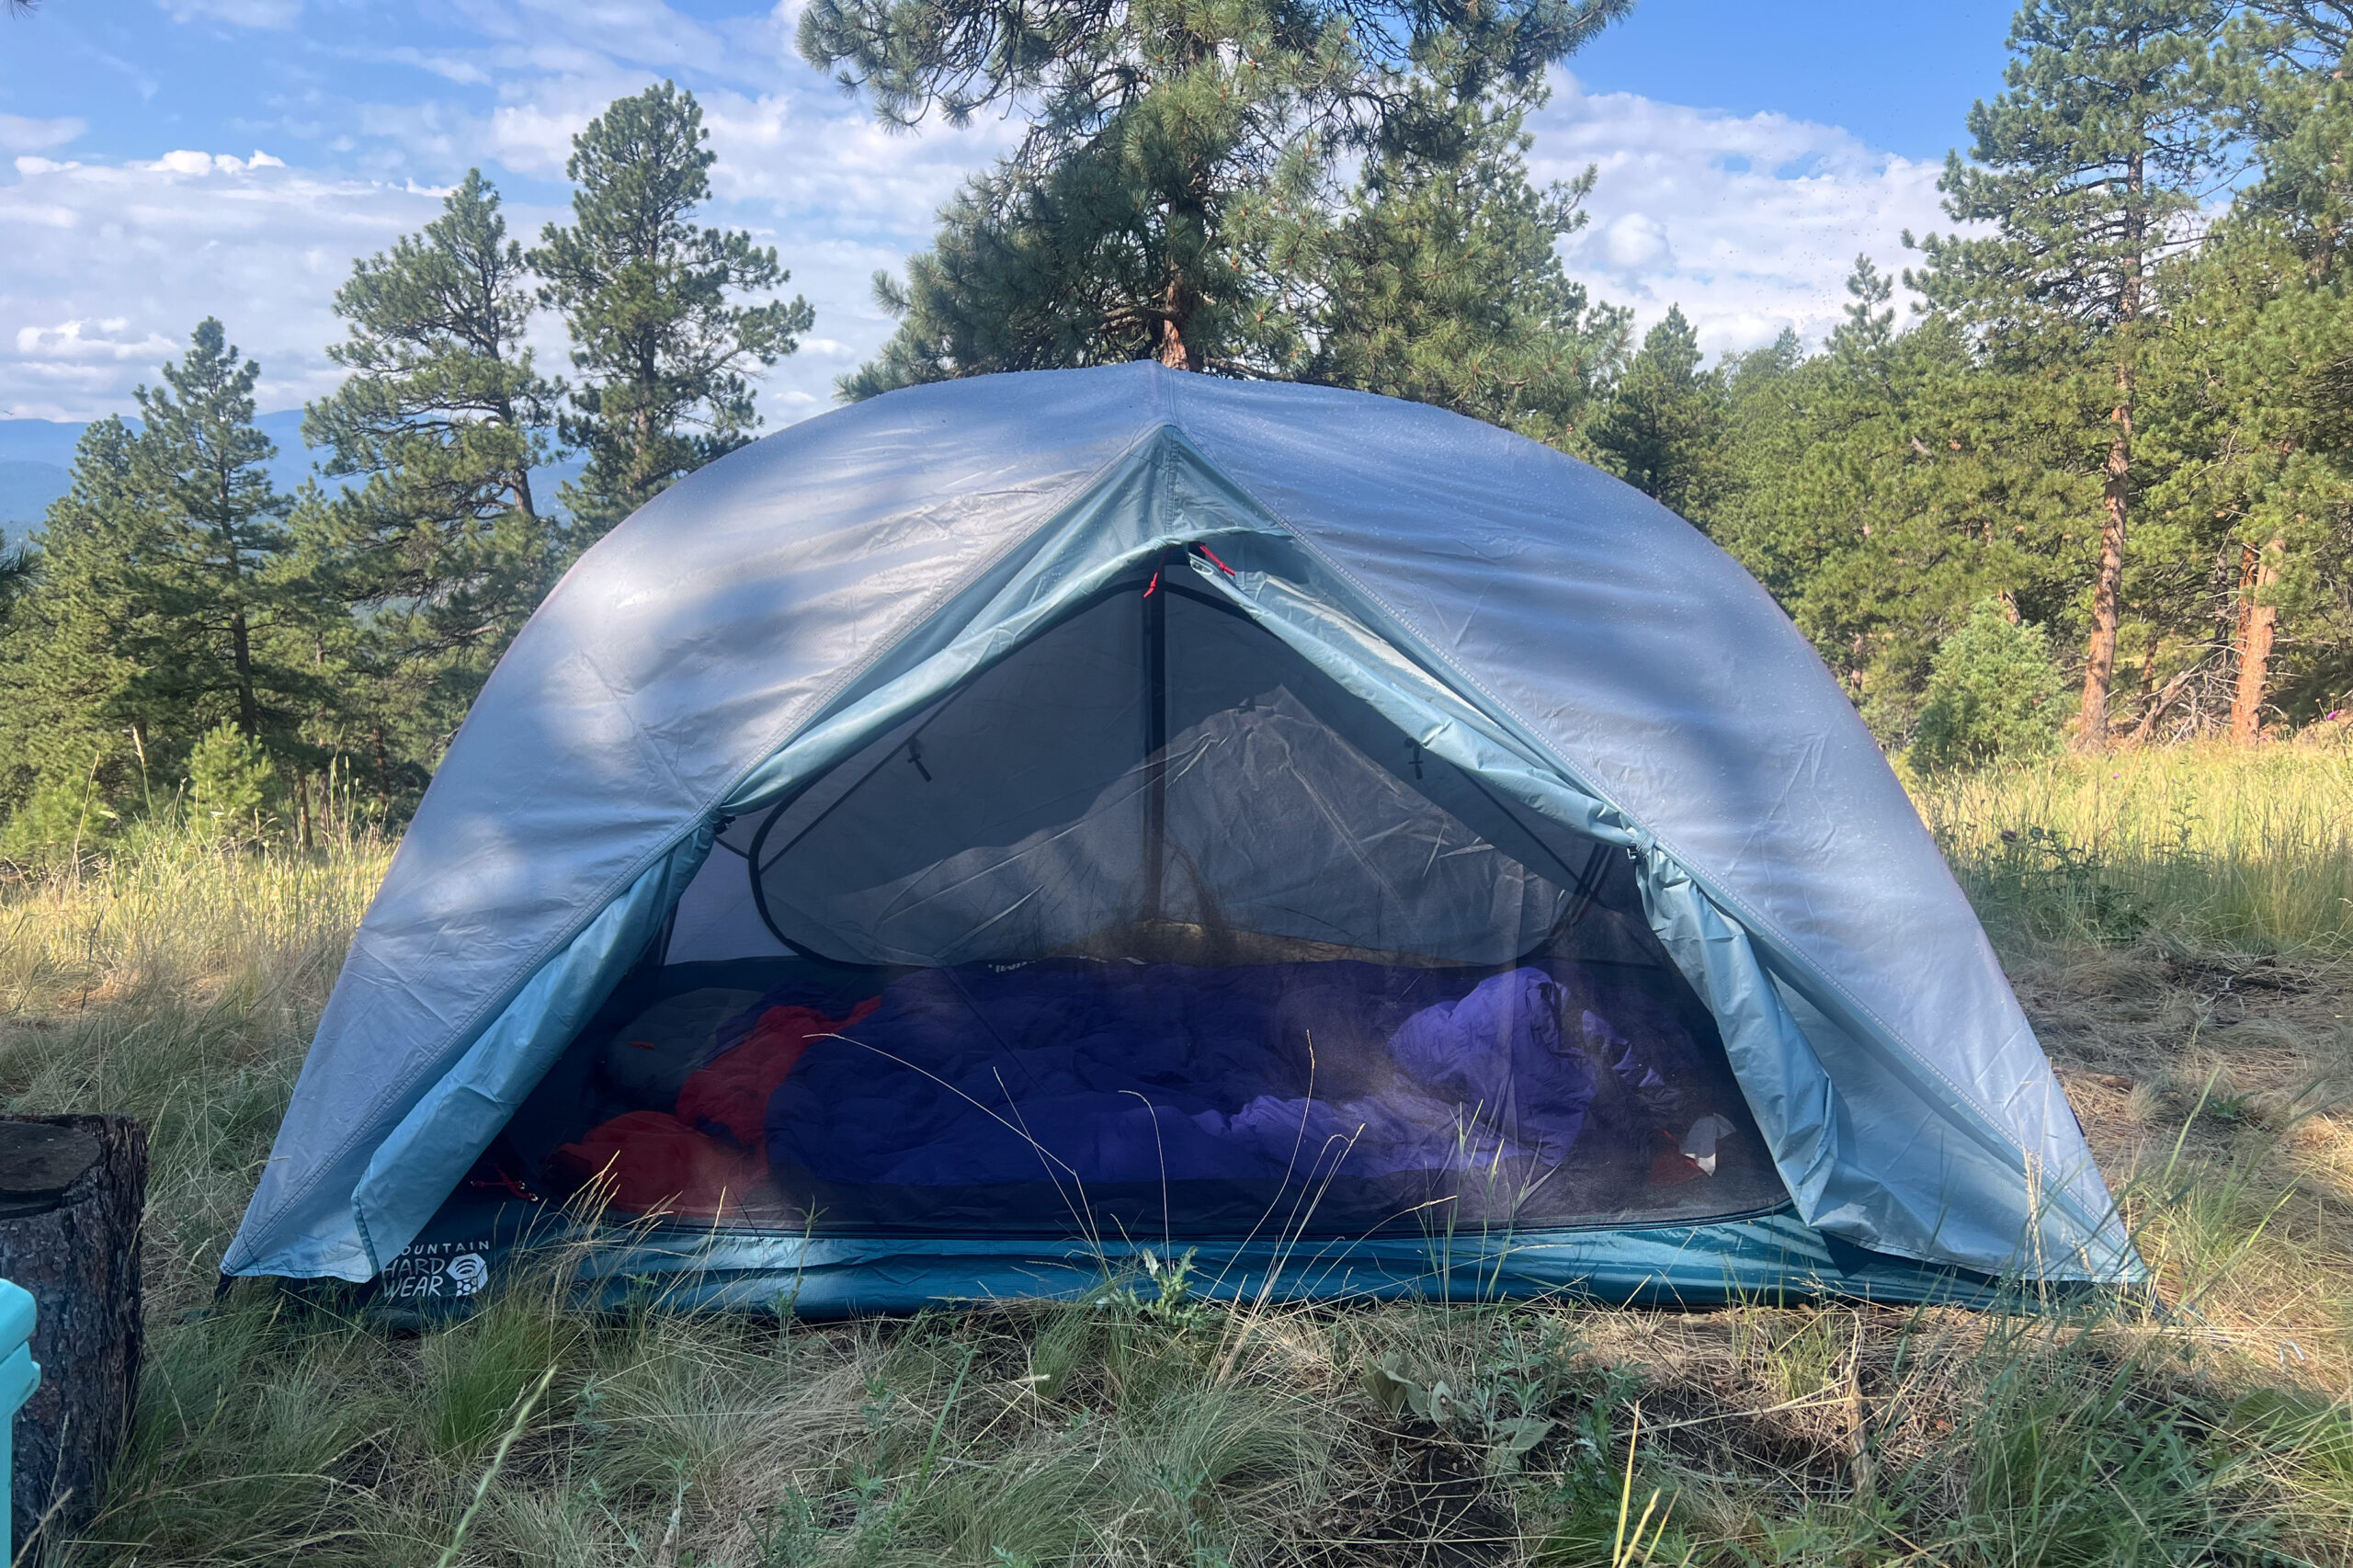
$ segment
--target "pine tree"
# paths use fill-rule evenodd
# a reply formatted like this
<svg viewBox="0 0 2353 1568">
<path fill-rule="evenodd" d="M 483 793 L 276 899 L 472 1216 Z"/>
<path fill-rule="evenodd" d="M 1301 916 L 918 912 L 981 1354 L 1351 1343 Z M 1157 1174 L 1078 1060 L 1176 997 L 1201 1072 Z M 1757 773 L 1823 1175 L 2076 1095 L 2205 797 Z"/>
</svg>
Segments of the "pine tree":
<svg viewBox="0 0 2353 1568">
<path fill-rule="evenodd" d="M 2259 216 L 2277 223 L 2318 278 L 2339 267 L 2353 233 L 2353 6 L 2343 0 L 2238 0 L 2215 75 L 2226 125 L 2256 153 L 2260 178 L 2240 192 L 2234 205 L 2243 216 Z"/>
<path fill-rule="evenodd" d="M 2037 628 L 2020 622 L 2004 601 L 1994 597 L 1973 606 L 1966 620 L 1936 654 L 1915 742 L 1907 755 L 1915 767 L 1929 774 L 1974 769 L 2000 760 L 2029 760 L 2056 749 L 2064 678 L 2051 657 L 2046 639 Z"/>
<path fill-rule="evenodd" d="M 130 580 L 155 546 L 153 524 L 132 495 L 131 450 L 136 436 L 119 416 L 110 416 L 87 426 L 77 446 L 70 490 L 48 508 L 40 549 L 14 603 L 0 647 L 0 682 L 12 695 L 0 708 L 0 753 L 8 771 L 0 779 L 0 798 L 19 801 L 40 788 L 81 795 L 94 772 L 99 798 L 119 797 L 131 780 L 137 747 L 125 743 L 144 716 L 133 694 L 139 668 L 124 650 L 136 637 L 151 632 Z"/>
<path fill-rule="evenodd" d="M 2097 498 L 2086 477 L 2067 469 L 2056 442 L 2070 429 L 2038 383 L 1988 368 L 1950 316 L 1933 315 L 1907 333 L 1895 332 L 1890 281 L 1861 256 L 1848 280 L 1849 305 L 1825 352 L 1798 363 L 1794 342 L 1740 361 L 1725 380 L 1727 412 L 1719 475 L 1695 520 L 1758 575 L 1842 679 L 1875 731 L 1892 747 L 1908 744 L 1920 719 L 1938 649 L 1965 623 L 1974 603 L 1997 597 L 2039 622 L 2065 621 L 2075 602 L 2063 540 L 2072 519 Z"/>
<path fill-rule="evenodd" d="M 266 469 L 276 449 L 253 424 L 258 364 L 241 359 L 216 319 L 200 324 L 183 359 L 163 369 L 164 388 L 137 388 L 142 429 L 108 418 L 86 429 L 77 451 L 72 491 L 50 508 L 39 582 L 10 619 L 6 671 L 18 699 L 6 706 L 17 772 L 6 785 L 8 794 L 93 778 L 104 799 L 143 801 L 151 770 L 165 779 L 202 733 L 222 722 L 278 755 L 300 754 L 299 723 L 320 701 L 321 681 L 293 655 L 320 622 L 287 569 L 289 498 L 276 492 Z"/>
<path fill-rule="evenodd" d="M 2223 657 L 2229 733 L 2242 745 L 2256 742 L 2270 714 L 2312 719 L 2353 687 L 2353 314 L 2339 279 L 2311 275 L 2308 254 L 2260 208 L 2226 226 L 2223 239 L 2172 280 L 2163 395 L 2154 424 L 2175 455 L 2174 474 L 2150 499 L 2163 527 L 2181 608 L 2168 630 L 2180 648 L 2178 680 Z"/>
<path fill-rule="evenodd" d="M 358 616 L 350 625 L 324 628 L 313 658 L 340 666 L 337 710 L 315 720 L 345 732 L 365 729 L 370 754 L 381 725 L 406 731 L 393 749 L 427 757 L 454 729 L 481 684 L 551 582 L 558 540 L 532 490 L 531 469 L 546 458 L 543 432 L 551 420 L 556 389 L 538 374 L 523 341 L 536 301 L 520 246 L 508 238 L 497 192 L 474 170 L 446 198 L 441 216 L 390 251 L 358 262 L 334 303 L 350 335 L 327 352 L 351 373 L 335 393 L 306 411 L 305 439 L 329 449 L 327 474 L 359 478 L 358 486 L 306 499 L 293 517 L 308 588 Z"/>
<path fill-rule="evenodd" d="M 739 296 L 772 293 L 790 278 L 773 249 L 756 246 L 748 232 L 694 227 L 689 220 L 710 192 L 709 169 L 715 159 L 696 98 L 667 81 L 610 105 L 574 138 L 566 175 L 576 184 L 571 226 L 547 225 L 528 263 L 546 281 L 542 299 L 563 313 L 573 338 L 572 362 L 585 376 L 559 426 L 563 440 L 587 454 L 587 470 L 563 492 L 575 546 L 584 548 L 677 478 L 747 442 L 759 423 L 748 374 L 796 351 L 814 315 L 803 298 L 749 305 L 733 302 Z"/>
<path fill-rule="evenodd" d="M 1033 111 L 1022 147 L 949 206 L 934 252 L 911 263 L 904 290 L 878 278 L 879 299 L 901 315 L 901 330 L 880 359 L 844 383 L 852 397 L 939 376 L 1154 357 L 1172 367 L 1258 375 L 1292 375 L 1310 348 L 1306 301 L 1294 290 L 1303 245 L 1325 231 L 1331 171 L 1344 155 L 1460 157 L 1464 128 L 1449 106 L 1533 87 L 1543 72 L 1629 8 L 1628 0 L 1524 0 L 1491 6 L 1238 0 L 1222 6 L 1055 0 L 1013 9 L 988 0 L 814 0 L 800 23 L 802 54 L 870 98 L 884 122 L 908 126 L 934 111 L 957 123 L 991 106 L 1017 104 Z"/>
<path fill-rule="evenodd" d="M 2353 558 L 2353 315 L 2344 298 L 2353 267 L 2353 10 L 2339 0 L 2245 0 L 2227 32 L 2216 75 L 2226 123 L 2255 153 L 2259 177 L 2238 193 L 2217 266 L 2199 269 L 2186 290 L 2199 373 L 2183 378 L 2190 423 L 2209 423 L 2186 513 L 2233 522 L 2236 584 L 2230 587 L 2234 669 L 2230 733 L 2240 744 L 2254 743 L 2272 708 L 2307 716 L 2353 687 L 2353 589 L 2346 586 Z M 2282 615 L 2292 616 L 2287 670 L 2274 670 Z"/>
<path fill-rule="evenodd" d="M 162 727 L 201 730 L 224 717 L 252 740 L 282 744 L 299 722 L 312 682 L 279 657 L 278 643 L 304 613 L 279 570 L 291 540 L 282 522 L 292 503 L 275 489 L 267 468 L 278 449 L 254 425 L 257 361 L 240 361 L 217 318 L 200 323 L 180 364 L 163 367 L 165 388 L 136 390 L 143 427 L 130 446 L 129 503 L 147 519 L 141 551 L 124 582 L 124 592 L 142 618 L 121 650 L 137 665 L 134 701 Z"/>
<path fill-rule="evenodd" d="M 2005 94 L 1971 110 L 1973 163 L 1951 153 L 1940 186 L 1954 221 L 1993 226 L 1988 237 L 1928 236 L 1926 270 L 1910 280 L 1930 301 L 1984 331 L 1995 356 L 2017 364 L 2065 365 L 2105 384 L 2106 430 L 2098 460 L 2104 485 L 2076 743 L 2096 749 L 2106 744 L 2121 607 L 2125 547 L 2133 494 L 2133 421 L 2143 340 L 2151 324 L 2151 275 L 2216 176 L 2217 140 L 2204 82 L 2209 48 L 2223 22 L 2217 0 L 2027 0 L 2013 22 Z"/>
<path fill-rule="evenodd" d="M 1595 303 L 1562 267 L 1555 242 L 1582 229 L 1596 171 L 1589 166 L 1576 181 L 1539 188 L 1527 177 L 1525 113 L 1542 100 L 1537 94 L 1527 102 L 1457 105 L 1466 152 L 1444 162 L 1395 151 L 1368 163 L 1347 207 L 1313 251 L 1321 273 L 1301 379 L 1433 403 L 1567 447 L 1621 366 L 1628 333 L 1628 312 Z"/>
<path fill-rule="evenodd" d="M 1676 305 L 1654 326 L 1619 380 L 1608 407 L 1587 433 L 1592 446 L 1607 467 L 1669 508 L 1688 516 L 1703 508 L 1722 417 L 1722 388 L 1702 370 L 1697 332 Z"/>
</svg>

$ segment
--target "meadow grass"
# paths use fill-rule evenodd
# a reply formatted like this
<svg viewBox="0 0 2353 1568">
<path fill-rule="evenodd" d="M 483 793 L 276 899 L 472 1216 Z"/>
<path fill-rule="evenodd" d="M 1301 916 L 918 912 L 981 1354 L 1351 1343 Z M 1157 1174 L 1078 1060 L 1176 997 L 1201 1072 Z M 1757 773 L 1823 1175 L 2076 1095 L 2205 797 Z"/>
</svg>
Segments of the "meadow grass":
<svg viewBox="0 0 2353 1568">
<path fill-rule="evenodd" d="M 2156 747 L 1991 770 L 1915 790 L 1921 811 L 1995 936 L 2096 945 L 2130 941 L 2147 933 L 2231 952 L 2341 956 L 2353 951 L 2353 728 L 2333 725 L 2304 744 L 2241 750 L 2217 744 Z"/>
<path fill-rule="evenodd" d="M 0 885 L 0 1096 L 11 1110 L 123 1109 L 151 1126 L 150 1357 L 136 1430 L 97 1524 L 51 1556 L 64 1563 L 720 1564 L 1396 1564 L 2353 1562 L 2353 1115 L 2337 1114 L 2353 1060 L 2353 871 L 2347 754 L 2323 746 L 2256 753 L 2150 752 L 1987 776 L 1920 790 L 1923 810 L 1982 912 L 2175 1310 L 2160 1316 L 2018 1316 L 1830 1306 L 1665 1313 L 1550 1302 L 1228 1308 L 1150 1279 L 1068 1302 L 828 1324 L 642 1309 L 592 1316 L 566 1305 L 562 1260 L 506 1284 L 467 1323 L 403 1335 L 250 1287 L 214 1300 L 214 1269 L 260 1165 L 343 948 L 388 858 L 382 843 L 342 832 L 311 853 L 139 837 L 75 871 Z"/>
</svg>

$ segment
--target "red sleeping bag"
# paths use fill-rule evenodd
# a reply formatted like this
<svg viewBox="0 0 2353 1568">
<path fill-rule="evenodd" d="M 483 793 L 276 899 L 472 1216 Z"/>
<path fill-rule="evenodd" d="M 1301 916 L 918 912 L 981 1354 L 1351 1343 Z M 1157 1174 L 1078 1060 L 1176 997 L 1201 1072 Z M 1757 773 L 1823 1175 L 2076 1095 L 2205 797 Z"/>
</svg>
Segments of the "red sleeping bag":
<svg viewBox="0 0 2353 1568">
<path fill-rule="evenodd" d="M 764 1013 L 745 1040 L 686 1079 L 675 1110 L 678 1119 L 715 1134 L 723 1133 L 744 1149 L 763 1150 L 767 1104 L 813 1039 L 850 1027 L 871 1014 L 881 1005 L 878 997 L 858 1004 L 847 1017 L 837 1020 L 807 1006 L 773 1006 Z"/>
<path fill-rule="evenodd" d="M 608 1120 L 556 1152 L 550 1164 L 578 1186 L 600 1177 L 610 1185 L 609 1203 L 619 1210 L 728 1220 L 740 1215 L 745 1196 L 765 1186 L 767 1171 L 763 1132 L 767 1103 L 813 1039 L 853 1025 L 875 1010 L 880 999 L 869 999 L 840 1020 L 807 1007 L 775 1006 L 764 1013 L 744 1041 L 685 1079 L 673 1113 L 650 1109 L 631 1111 Z"/>
</svg>

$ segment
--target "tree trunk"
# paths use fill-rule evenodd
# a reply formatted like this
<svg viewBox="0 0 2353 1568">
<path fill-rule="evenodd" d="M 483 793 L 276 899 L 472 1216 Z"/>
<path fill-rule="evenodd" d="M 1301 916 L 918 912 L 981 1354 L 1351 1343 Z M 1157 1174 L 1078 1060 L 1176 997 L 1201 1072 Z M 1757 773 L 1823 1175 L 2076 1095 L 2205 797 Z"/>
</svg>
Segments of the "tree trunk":
<svg viewBox="0 0 2353 1568">
<path fill-rule="evenodd" d="M 2129 504 L 2131 405 L 2120 402 L 2112 417 L 2118 422 L 2107 464 L 2105 507 L 2097 574 L 2095 584 L 2086 677 L 2079 715 L 2076 744 L 2083 750 L 2105 750 L 2109 736 L 2108 709 L 2118 640 L 2121 571 Z M 2129 393 L 2130 371 L 2120 366 L 2120 390 Z"/>
<path fill-rule="evenodd" d="M 2076 745 L 2085 751 L 2104 751 L 2109 740 L 2109 703 L 2118 641 L 2122 561 L 2129 514 L 2132 425 L 2135 379 L 2135 336 L 2141 303 L 2144 218 L 2137 205 L 2144 182 L 2143 158 L 2137 150 L 2130 160 L 2127 185 L 2127 238 L 2123 277 L 2118 301 L 2118 351 L 2115 364 L 2111 439 L 2105 466 L 2104 509 L 2098 572 L 2095 584 L 2086 668 L 2076 734 Z"/>
<path fill-rule="evenodd" d="M 1190 370 L 1196 368 L 1191 362 L 1189 353 L 1184 342 L 1177 324 L 1173 320 L 1164 321 L 1162 339 L 1156 357 L 1160 364 L 1175 369 Z"/>
<path fill-rule="evenodd" d="M 2266 551 L 2245 546 L 2237 640 L 2237 674 L 2231 717 L 2231 739 L 2235 745 L 2253 746 L 2260 738 L 2262 711 L 2268 683 L 2268 664 L 2276 633 L 2277 607 L 2263 602 L 2264 592 L 2278 580 L 2277 558 L 2283 542 L 2275 537 Z"/>
<path fill-rule="evenodd" d="M 239 727 L 249 739 L 259 740 L 258 712 L 252 670 L 249 631 L 244 609 L 241 606 L 233 612 L 231 623 L 233 660 L 238 687 Z"/>
<path fill-rule="evenodd" d="M 1157 361 L 1170 369 L 1191 371 L 1201 369 L 1198 357 L 1184 341 L 1183 331 L 1199 300 L 1180 278 L 1172 277 L 1165 287 L 1162 308 L 1162 335 L 1156 352 Z"/>
<path fill-rule="evenodd" d="M 380 722 L 373 726 L 371 736 L 372 756 L 376 773 L 380 807 L 388 820 L 390 812 L 390 794 L 389 764 L 383 725 Z"/>
<path fill-rule="evenodd" d="M 1205 368 L 1202 356 L 1185 341 L 1184 334 L 1203 299 L 1173 256 L 1164 287 L 1159 312 L 1163 331 L 1155 354 L 1160 363 L 1171 369 L 1198 372 Z M 1206 227 L 1205 204 L 1197 198 L 1181 202 L 1169 217 L 1172 249 L 1181 212 L 1192 220 L 1192 226 Z"/>
<path fill-rule="evenodd" d="M 39 1312 L 30 1348 L 41 1380 L 16 1422 L 13 1507 L 19 1562 L 43 1561 L 45 1547 L 79 1532 L 96 1516 L 105 1481 L 125 1438 L 136 1395 L 142 1341 L 140 1233 L 147 1176 L 146 1139 L 141 1125 L 122 1116 L 0 1118 L 0 1275 L 32 1293 Z M 27 1548 L 37 1528 L 47 1535 L 41 1546 Z"/>
</svg>

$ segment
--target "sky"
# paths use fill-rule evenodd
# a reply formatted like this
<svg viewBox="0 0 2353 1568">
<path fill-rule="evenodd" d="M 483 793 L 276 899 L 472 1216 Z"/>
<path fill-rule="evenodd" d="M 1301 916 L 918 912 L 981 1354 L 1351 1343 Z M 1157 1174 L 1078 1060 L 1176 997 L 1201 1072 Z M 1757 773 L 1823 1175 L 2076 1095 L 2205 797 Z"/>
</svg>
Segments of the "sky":
<svg viewBox="0 0 2353 1568">
<path fill-rule="evenodd" d="M 442 191 L 477 165 L 505 194 L 512 232 L 527 242 L 564 211 L 569 138 L 607 102 L 667 75 L 697 93 L 718 155 L 705 221 L 748 229 L 775 247 L 817 312 L 814 332 L 761 383 L 760 408 L 772 427 L 830 407 L 833 384 L 888 335 L 868 280 L 926 244 L 938 207 L 961 180 L 1010 146 L 1016 128 L 1002 119 L 888 133 L 793 51 L 794 0 L 766 9 L 731 0 L 43 0 L 29 16 L 0 17 L 0 417 L 80 420 L 122 410 L 208 313 L 263 365 L 262 408 L 294 408 L 334 386 L 332 297 L 354 262 L 433 218 Z M 1554 73 L 1552 100 L 1532 120 L 1538 176 L 1563 179 L 1598 165 L 1587 229 L 1563 243 L 1567 265 L 1600 298 L 1632 307 L 1644 327 L 1679 303 L 1711 354 L 1760 347 L 1789 326 L 1815 342 L 1838 320 L 1844 278 L 1859 252 L 1893 271 L 1906 260 L 1899 234 L 1939 226 L 1936 180 L 1972 100 L 1999 91 L 2008 6 L 1955 0 L 1890 6 L 1883 0 L 1639 0 L 1633 15 Z M 540 342 L 549 369 L 562 369 L 561 328 L 548 323 Z"/>
</svg>

